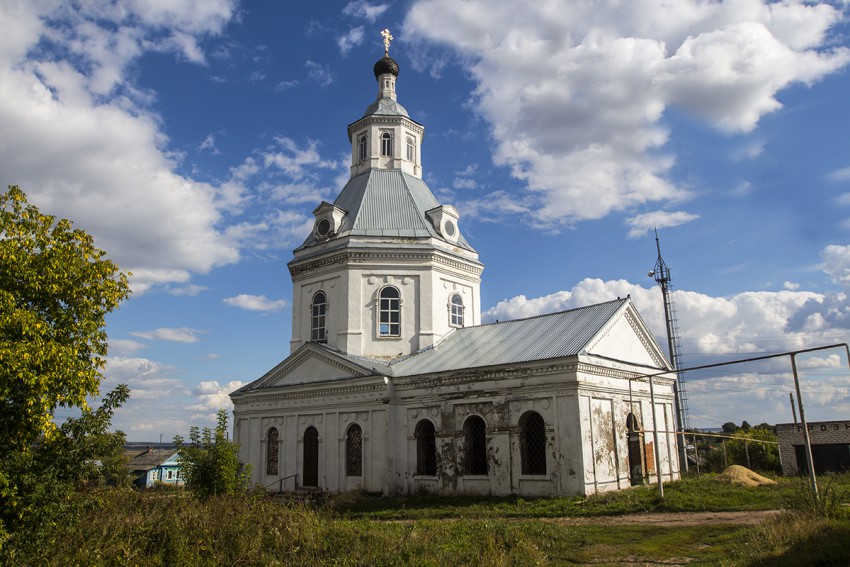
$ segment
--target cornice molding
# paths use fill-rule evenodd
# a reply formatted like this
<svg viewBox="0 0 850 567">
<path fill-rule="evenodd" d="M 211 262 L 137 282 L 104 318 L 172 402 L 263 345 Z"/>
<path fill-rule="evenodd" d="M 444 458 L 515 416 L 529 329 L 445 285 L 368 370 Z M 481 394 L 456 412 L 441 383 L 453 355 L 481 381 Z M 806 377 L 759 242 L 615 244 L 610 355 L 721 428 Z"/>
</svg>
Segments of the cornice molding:
<svg viewBox="0 0 850 567">
<path fill-rule="evenodd" d="M 348 266 L 366 264 L 370 262 L 391 263 L 431 263 L 479 277 L 483 271 L 483 265 L 477 262 L 452 258 L 446 253 L 439 251 L 413 251 L 395 250 L 391 251 L 381 250 L 370 251 L 356 250 L 346 250 L 323 256 L 301 260 L 293 260 L 288 265 L 290 273 L 294 281 L 319 270 L 333 266 Z"/>
</svg>

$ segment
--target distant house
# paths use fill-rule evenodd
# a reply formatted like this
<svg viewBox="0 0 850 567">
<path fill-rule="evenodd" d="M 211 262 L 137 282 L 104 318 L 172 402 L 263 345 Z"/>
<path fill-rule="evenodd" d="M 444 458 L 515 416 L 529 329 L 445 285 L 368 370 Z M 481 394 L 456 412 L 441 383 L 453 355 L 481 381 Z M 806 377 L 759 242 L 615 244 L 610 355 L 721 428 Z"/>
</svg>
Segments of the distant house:
<svg viewBox="0 0 850 567">
<path fill-rule="evenodd" d="M 135 479 L 134 484 L 142 488 L 150 488 L 158 482 L 174 485 L 182 485 L 183 481 L 180 471 L 180 465 L 178 461 L 179 452 L 172 449 L 156 449 L 148 447 L 144 452 L 131 456 L 128 465 Z"/>
</svg>

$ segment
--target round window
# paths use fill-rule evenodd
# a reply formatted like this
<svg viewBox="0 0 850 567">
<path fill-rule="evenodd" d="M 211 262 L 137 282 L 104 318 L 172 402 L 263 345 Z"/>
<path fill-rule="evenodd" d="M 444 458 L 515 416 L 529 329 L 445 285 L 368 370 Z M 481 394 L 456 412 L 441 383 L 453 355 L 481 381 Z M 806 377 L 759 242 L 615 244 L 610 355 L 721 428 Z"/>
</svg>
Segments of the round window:
<svg viewBox="0 0 850 567">
<path fill-rule="evenodd" d="M 318 236 L 323 237 L 327 236 L 331 228 L 331 224 L 329 219 L 324 218 L 317 222 L 316 228 L 316 232 Z"/>
<path fill-rule="evenodd" d="M 447 236 L 453 236 L 455 233 L 455 227 L 454 223 L 450 221 L 446 221 L 444 224 L 444 230 Z"/>
</svg>

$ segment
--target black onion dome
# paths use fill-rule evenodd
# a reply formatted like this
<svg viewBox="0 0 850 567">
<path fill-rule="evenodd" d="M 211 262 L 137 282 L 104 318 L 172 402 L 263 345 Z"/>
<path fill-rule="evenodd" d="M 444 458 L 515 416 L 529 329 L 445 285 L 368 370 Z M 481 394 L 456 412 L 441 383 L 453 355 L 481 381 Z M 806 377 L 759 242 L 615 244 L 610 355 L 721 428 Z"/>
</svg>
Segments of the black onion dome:
<svg viewBox="0 0 850 567">
<path fill-rule="evenodd" d="M 373 71 L 376 79 L 381 75 L 390 73 L 397 77 L 399 73 L 399 66 L 393 59 L 388 56 L 386 56 L 375 63 Z"/>
</svg>

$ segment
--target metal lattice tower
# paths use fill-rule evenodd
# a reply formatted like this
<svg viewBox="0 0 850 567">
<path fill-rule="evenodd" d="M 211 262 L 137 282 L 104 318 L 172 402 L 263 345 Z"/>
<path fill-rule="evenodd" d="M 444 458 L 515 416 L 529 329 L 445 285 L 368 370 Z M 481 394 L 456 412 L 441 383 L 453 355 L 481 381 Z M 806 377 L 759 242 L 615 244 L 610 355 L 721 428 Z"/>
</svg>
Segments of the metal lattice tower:
<svg viewBox="0 0 850 567">
<path fill-rule="evenodd" d="M 661 289 L 664 307 L 670 361 L 675 371 L 682 367 L 677 314 L 672 292 L 672 280 L 669 268 L 662 258 L 658 234 L 656 228 L 655 237 L 658 256 L 654 269 L 647 274 L 655 279 Z M 674 392 L 677 408 L 676 415 L 678 431 L 683 434 L 690 426 L 689 419 L 688 400 L 683 372 L 677 372 L 677 379 L 674 385 Z M 683 469 L 687 471 L 687 460 L 685 450 L 686 443 L 683 436 L 681 446 Z"/>
</svg>

